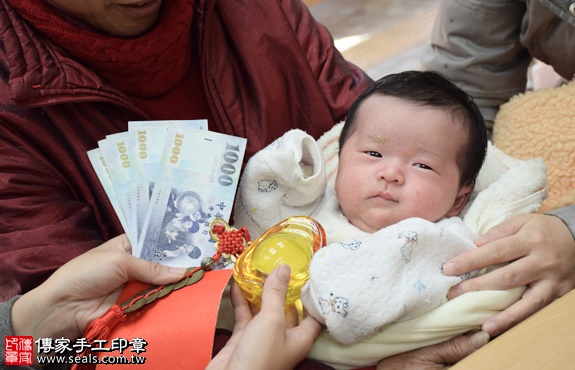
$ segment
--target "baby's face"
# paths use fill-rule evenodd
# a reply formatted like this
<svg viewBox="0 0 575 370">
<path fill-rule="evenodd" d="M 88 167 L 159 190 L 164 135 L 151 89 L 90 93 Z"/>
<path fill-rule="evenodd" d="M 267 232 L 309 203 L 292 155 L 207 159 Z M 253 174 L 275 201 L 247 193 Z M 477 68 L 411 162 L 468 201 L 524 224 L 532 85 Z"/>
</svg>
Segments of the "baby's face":
<svg viewBox="0 0 575 370">
<path fill-rule="evenodd" d="M 375 95 L 366 99 L 357 111 L 355 130 L 344 144 L 340 156 L 335 188 L 343 212 L 352 224 L 366 232 L 373 232 L 410 217 L 419 217 L 435 222 L 443 217 L 457 215 L 464 205 L 472 186 L 459 187 L 460 175 L 457 159 L 466 145 L 467 134 L 463 124 L 454 121 L 450 114 L 438 108 L 418 105 L 395 97 Z"/>
</svg>

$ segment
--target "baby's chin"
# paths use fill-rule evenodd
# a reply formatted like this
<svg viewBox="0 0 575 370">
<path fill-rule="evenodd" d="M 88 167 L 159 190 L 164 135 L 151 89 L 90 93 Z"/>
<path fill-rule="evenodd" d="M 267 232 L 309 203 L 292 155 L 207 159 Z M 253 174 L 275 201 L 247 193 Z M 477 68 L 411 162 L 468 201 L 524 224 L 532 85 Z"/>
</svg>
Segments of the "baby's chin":
<svg viewBox="0 0 575 370">
<path fill-rule="evenodd" d="M 348 218 L 351 224 L 363 231 L 369 233 L 374 233 L 384 228 L 392 225 L 402 220 L 389 217 L 379 217 L 377 218 L 364 218 L 352 219 Z"/>
</svg>

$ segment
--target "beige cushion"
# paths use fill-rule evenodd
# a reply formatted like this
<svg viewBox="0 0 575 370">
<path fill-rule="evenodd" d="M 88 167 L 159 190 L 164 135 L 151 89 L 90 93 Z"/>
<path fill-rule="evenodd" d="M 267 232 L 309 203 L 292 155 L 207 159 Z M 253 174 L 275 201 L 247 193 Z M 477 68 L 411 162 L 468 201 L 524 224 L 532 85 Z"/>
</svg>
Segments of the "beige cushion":
<svg viewBox="0 0 575 370">
<path fill-rule="evenodd" d="M 547 165 L 548 187 L 548 197 L 544 202 L 539 212 L 543 213 L 575 202 L 575 80 L 560 87 L 529 92 L 515 96 L 507 103 L 502 106 L 495 120 L 493 135 L 493 143 L 508 155 L 520 159 L 542 158 Z"/>
</svg>

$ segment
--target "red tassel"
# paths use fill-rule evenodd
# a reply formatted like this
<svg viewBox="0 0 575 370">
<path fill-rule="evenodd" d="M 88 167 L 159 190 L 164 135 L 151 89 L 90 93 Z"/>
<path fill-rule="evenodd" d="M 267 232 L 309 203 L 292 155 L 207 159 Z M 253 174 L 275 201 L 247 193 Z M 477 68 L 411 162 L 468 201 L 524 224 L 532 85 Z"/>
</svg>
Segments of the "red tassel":
<svg viewBox="0 0 575 370">
<path fill-rule="evenodd" d="M 110 308 L 102 317 L 93 321 L 87 328 L 84 334 L 84 338 L 86 338 L 90 344 L 96 339 L 108 338 L 109 333 L 110 334 L 111 330 L 115 328 L 117 324 L 125 321 L 127 317 L 125 313 L 119 305 L 115 304 L 110 307 Z"/>
<path fill-rule="evenodd" d="M 112 330 L 120 323 L 126 321 L 127 315 L 119 305 L 115 304 L 110 307 L 110 308 L 103 316 L 91 322 L 84 333 L 84 337 L 92 345 L 96 339 L 106 339 Z M 95 364 L 74 364 L 71 369 L 74 370 L 84 370 L 95 369 Z M 84 356 L 89 355 L 91 351 L 88 347 L 78 356 Z"/>
</svg>

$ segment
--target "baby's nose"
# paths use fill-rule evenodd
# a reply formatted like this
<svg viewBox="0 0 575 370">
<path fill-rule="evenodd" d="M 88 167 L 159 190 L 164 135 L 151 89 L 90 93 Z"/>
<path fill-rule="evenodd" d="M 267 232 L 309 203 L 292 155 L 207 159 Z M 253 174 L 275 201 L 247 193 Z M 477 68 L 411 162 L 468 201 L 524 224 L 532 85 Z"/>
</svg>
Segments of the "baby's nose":
<svg viewBox="0 0 575 370">
<path fill-rule="evenodd" d="M 397 161 L 393 160 L 389 160 L 382 164 L 381 168 L 378 175 L 378 178 L 384 180 L 389 183 L 403 184 L 404 180 L 404 176 L 401 165 Z"/>
</svg>

